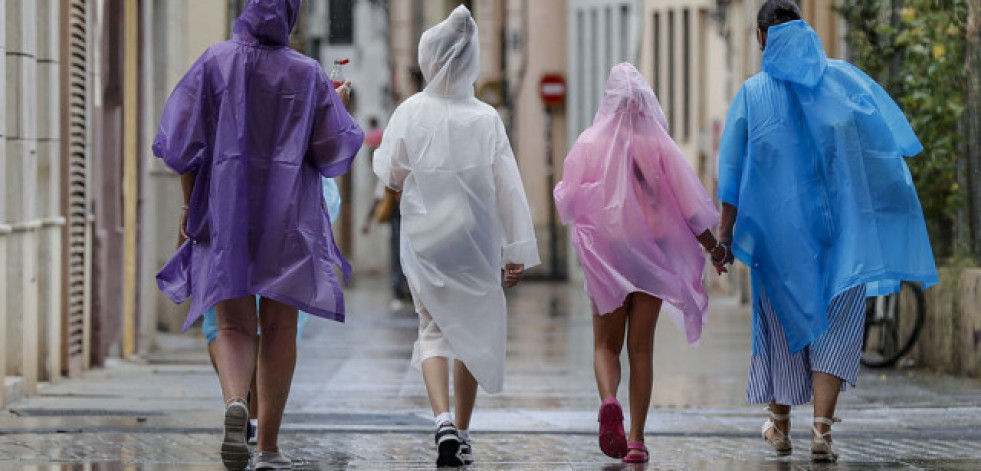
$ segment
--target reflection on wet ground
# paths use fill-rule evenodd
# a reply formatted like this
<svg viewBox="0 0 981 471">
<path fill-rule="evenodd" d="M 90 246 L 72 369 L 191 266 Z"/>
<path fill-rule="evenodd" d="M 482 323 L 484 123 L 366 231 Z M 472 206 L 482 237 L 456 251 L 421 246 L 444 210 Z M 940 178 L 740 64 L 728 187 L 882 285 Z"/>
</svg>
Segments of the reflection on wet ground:
<svg viewBox="0 0 981 471">
<path fill-rule="evenodd" d="M 579 285 L 534 282 L 509 291 L 508 363 L 503 394 L 479 396 L 474 420 L 476 470 L 730 469 L 734 470 L 871 469 L 974 469 L 981 456 L 981 382 L 908 370 L 863 371 L 858 387 L 843 394 L 838 412 L 846 421 L 834 427 L 843 462 L 831 467 L 812 466 L 807 460 L 810 406 L 795 408 L 793 414 L 794 460 L 773 460 L 757 434 L 764 415 L 760 406 L 745 405 L 744 394 L 750 349 L 750 312 L 731 297 L 714 297 L 700 347 L 688 346 L 680 330 L 664 317 L 658 325 L 655 343 L 655 386 L 646 439 L 653 459 L 646 467 L 626 467 L 600 454 L 595 443 L 597 396 L 593 375 L 591 321 L 588 302 Z M 89 372 L 84 378 L 49 385 L 38 395 L 11 405 L 11 413 L 0 415 L 0 470 L 221 470 L 217 454 L 222 400 L 199 333 L 169 340 L 183 346 L 155 355 L 151 364 L 120 363 Z M 348 319 L 345 325 L 311 319 L 299 347 L 299 360 L 284 422 L 281 447 L 297 460 L 296 469 L 322 470 L 433 469 L 432 418 L 420 373 L 409 366 L 418 321 L 411 309 L 389 310 L 388 290 L 380 279 L 361 281 L 347 293 Z M 621 386 L 620 401 L 627 401 L 626 388 Z"/>
</svg>

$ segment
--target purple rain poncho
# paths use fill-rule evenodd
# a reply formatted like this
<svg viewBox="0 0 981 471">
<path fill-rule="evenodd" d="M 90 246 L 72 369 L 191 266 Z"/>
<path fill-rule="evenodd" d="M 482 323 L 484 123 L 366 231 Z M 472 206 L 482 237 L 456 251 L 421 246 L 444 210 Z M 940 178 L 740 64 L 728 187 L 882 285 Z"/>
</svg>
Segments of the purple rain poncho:
<svg viewBox="0 0 981 471">
<path fill-rule="evenodd" d="M 581 134 L 565 159 L 563 177 L 554 190 L 557 209 L 563 222 L 572 225 L 572 240 L 584 271 L 587 292 L 598 314 L 608 314 L 623 305 L 626 296 L 633 292 L 643 292 L 663 299 L 663 309 L 684 332 L 689 343 L 697 343 L 706 318 L 708 299 L 701 282 L 706 259 L 695 237 L 719 222 L 719 212 L 693 169 L 668 134 L 666 120 L 654 92 L 637 69 L 627 62 L 612 67 L 602 102 L 592 125 Z"/>
<path fill-rule="evenodd" d="M 363 132 L 345 109 L 321 66 L 314 60 L 288 48 L 288 39 L 299 10 L 300 0 L 250 0 L 234 25 L 233 39 L 208 48 L 179 83 L 167 102 L 152 151 L 177 173 L 196 172 L 186 229 L 190 237 L 157 275 L 159 289 L 177 304 L 191 297 L 191 306 L 183 328 L 190 326 L 205 310 L 223 300 L 257 294 L 321 317 L 344 321 L 343 293 L 332 265 L 339 265 L 346 279 L 351 269 L 333 241 L 320 179 L 346 173 L 363 140 Z"/>
</svg>

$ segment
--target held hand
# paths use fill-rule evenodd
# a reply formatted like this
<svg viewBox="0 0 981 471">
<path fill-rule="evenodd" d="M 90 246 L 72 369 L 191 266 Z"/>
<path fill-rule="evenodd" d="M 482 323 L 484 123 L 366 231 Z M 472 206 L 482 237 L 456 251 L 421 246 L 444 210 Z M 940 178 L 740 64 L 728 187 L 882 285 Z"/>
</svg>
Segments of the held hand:
<svg viewBox="0 0 981 471">
<path fill-rule="evenodd" d="M 510 288 L 516 285 L 520 280 L 523 274 L 524 270 L 524 264 L 509 264 L 511 263 L 505 265 L 504 282 L 506 287 Z"/>
<path fill-rule="evenodd" d="M 733 263 L 733 256 L 728 244 L 719 244 L 709 251 L 710 259 L 714 267 L 719 275 L 729 272 L 725 265 Z"/>
<path fill-rule="evenodd" d="M 717 263 L 717 262 L 713 260 L 712 262 L 713 266 L 716 270 L 718 275 L 722 275 L 724 273 L 728 273 L 728 269 L 726 268 L 725 263 Z"/>
<path fill-rule="evenodd" d="M 349 105 L 351 92 L 351 83 L 349 80 L 345 80 L 341 86 L 336 88 L 336 91 L 341 100 L 342 104 L 346 107 Z"/>
</svg>

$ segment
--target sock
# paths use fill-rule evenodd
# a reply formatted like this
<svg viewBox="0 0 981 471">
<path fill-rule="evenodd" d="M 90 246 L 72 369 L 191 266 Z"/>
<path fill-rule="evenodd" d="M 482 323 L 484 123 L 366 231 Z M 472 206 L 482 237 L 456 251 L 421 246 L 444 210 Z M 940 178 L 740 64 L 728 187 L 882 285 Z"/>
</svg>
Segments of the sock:
<svg viewBox="0 0 981 471">
<path fill-rule="evenodd" d="M 449 412 L 445 412 L 436 416 L 434 420 L 436 427 L 438 427 L 445 423 L 453 423 L 453 415 Z"/>
<path fill-rule="evenodd" d="M 458 435 L 460 439 L 466 442 L 470 442 L 470 438 L 469 429 L 463 430 L 465 429 L 458 429 Z"/>
</svg>

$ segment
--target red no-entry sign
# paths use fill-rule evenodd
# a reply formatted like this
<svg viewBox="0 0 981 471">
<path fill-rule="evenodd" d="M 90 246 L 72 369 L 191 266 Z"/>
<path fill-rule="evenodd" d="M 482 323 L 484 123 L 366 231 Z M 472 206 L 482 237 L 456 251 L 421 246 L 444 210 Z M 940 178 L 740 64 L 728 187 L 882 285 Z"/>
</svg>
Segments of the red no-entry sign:
<svg viewBox="0 0 981 471">
<path fill-rule="evenodd" d="M 541 98 L 544 104 L 549 105 L 558 105 L 563 103 L 565 99 L 567 89 L 565 80 L 562 74 L 550 73 L 542 75 L 539 88 Z"/>
</svg>

